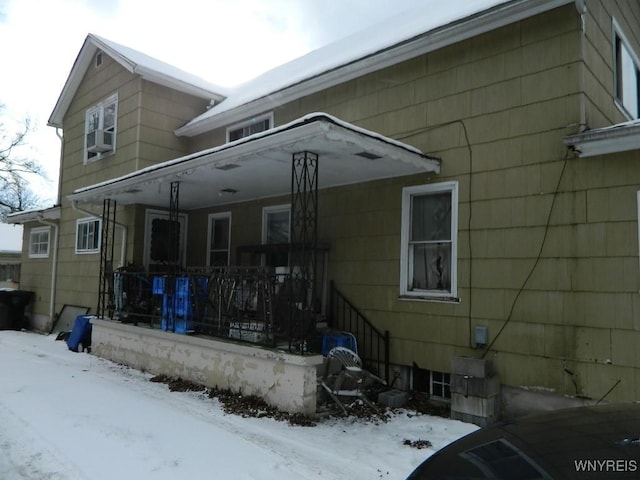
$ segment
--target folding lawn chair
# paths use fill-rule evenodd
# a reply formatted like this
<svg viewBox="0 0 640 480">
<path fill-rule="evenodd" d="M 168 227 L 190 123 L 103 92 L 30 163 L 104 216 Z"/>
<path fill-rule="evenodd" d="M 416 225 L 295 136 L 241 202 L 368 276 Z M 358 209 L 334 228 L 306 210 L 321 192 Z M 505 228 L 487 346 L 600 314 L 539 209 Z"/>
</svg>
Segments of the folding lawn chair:
<svg viewBox="0 0 640 480">
<path fill-rule="evenodd" d="M 359 356 L 355 352 L 345 347 L 339 346 L 331 349 L 327 355 L 327 369 L 323 380 L 321 384 L 335 402 L 341 409 L 345 415 L 348 415 L 346 408 L 340 397 L 347 397 L 360 399 L 368 406 L 377 412 L 377 407 L 365 396 L 364 387 L 371 382 L 378 382 L 386 384 L 384 380 L 362 368 L 362 362 Z M 341 364 L 340 371 L 335 374 L 330 374 L 331 364 L 336 361 Z"/>
</svg>

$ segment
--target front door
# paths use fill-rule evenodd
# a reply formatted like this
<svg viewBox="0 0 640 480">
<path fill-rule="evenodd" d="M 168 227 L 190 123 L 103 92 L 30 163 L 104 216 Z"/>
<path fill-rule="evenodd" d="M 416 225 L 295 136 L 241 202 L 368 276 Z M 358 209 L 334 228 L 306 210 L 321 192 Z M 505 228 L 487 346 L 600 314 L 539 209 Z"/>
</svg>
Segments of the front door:
<svg viewBox="0 0 640 480">
<path fill-rule="evenodd" d="M 144 262 L 145 269 L 150 273 L 159 272 L 165 272 L 171 257 L 169 248 L 171 244 L 170 234 L 173 232 L 175 236 L 174 243 L 177 239 L 178 245 L 177 260 L 179 265 L 184 267 L 186 255 L 185 256 L 187 218 L 185 214 L 178 215 L 178 225 L 171 225 L 168 212 L 157 210 L 147 210 L 146 214 L 145 223 Z"/>
</svg>

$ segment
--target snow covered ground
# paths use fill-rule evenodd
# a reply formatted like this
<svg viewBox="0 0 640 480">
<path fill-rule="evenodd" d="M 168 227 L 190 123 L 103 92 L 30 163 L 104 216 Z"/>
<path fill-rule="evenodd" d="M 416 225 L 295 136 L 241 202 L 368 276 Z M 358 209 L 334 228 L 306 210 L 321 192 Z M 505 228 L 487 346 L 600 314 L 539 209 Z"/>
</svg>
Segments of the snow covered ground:
<svg viewBox="0 0 640 480">
<path fill-rule="evenodd" d="M 403 479 L 425 458 L 446 444 L 476 429 L 475 425 L 404 411 L 395 414 L 387 423 L 358 420 L 354 418 L 328 419 L 313 427 L 294 426 L 268 418 L 244 418 L 224 412 L 220 403 L 202 393 L 171 393 L 165 384 L 150 382 L 151 375 L 124 367 L 85 353 L 73 353 L 53 337 L 24 332 L 0 331 L 0 478 L 4 480 L 28 479 L 47 480 L 179 479 L 192 478 L 283 480 L 294 479 Z M 402 444 L 406 441 L 428 440 L 433 446 L 427 449 L 416 449 Z"/>
</svg>

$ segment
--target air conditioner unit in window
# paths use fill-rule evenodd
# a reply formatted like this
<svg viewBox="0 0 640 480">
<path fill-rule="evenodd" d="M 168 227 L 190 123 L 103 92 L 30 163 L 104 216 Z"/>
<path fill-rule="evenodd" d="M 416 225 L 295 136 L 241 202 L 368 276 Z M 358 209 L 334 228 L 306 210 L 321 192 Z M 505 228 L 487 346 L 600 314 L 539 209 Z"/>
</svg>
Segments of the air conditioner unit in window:
<svg viewBox="0 0 640 480">
<path fill-rule="evenodd" d="M 97 153 L 111 151 L 113 148 L 113 132 L 106 131 L 101 129 L 97 129 L 87 134 L 87 152 Z"/>
</svg>

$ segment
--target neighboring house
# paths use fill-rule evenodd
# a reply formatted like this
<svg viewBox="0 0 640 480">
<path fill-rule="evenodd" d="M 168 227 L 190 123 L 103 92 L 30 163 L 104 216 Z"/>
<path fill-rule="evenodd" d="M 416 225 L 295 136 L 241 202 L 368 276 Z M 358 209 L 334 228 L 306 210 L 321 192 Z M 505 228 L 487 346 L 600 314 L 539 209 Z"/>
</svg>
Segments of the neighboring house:
<svg viewBox="0 0 640 480">
<path fill-rule="evenodd" d="M 20 251 L 8 250 L 0 250 L 0 288 L 16 288 L 19 286 L 20 276 L 20 264 L 22 256 Z"/>
<path fill-rule="evenodd" d="M 450 399 L 459 419 L 493 420 L 500 405 L 508 413 L 580 402 L 637 400 L 640 388 L 640 290 L 638 206 L 640 199 L 640 5 L 637 1 L 492 0 L 456 3 L 457 12 L 425 7 L 311 53 L 268 72 L 234 90 L 225 91 L 132 50 L 89 34 L 48 123 L 64 132 L 59 203 L 56 209 L 13 215 L 9 221 L 25 224 L 22 288 L 37 291 L 34 328 L 47 331 L 63 304 L 86 305 L 102 319 L 94 322 L 95 353 L 140 367 L 261 394 L 285 408 L 309 412 L 315 408 L 315 367 L 319 362 L 316 324 L 327 324 L 355 334 L 361 354 L 396 388 L 423 390 L 442 400 Z M 301 289 L 289 288 L 282 310 L 269 272 L 279 272 L 276 282 L 304 285 Z M 278 351 L 216 340 L 215 336 L 274 343 Z M 272 392 L 298 381 L 304 385 L 287 393 L 304 400 L 288 404 Z M 162 285 L 161 275 L 189 278 L 188 287 Z M 189 359 L 200 356 L 208 366 L 185 367 Z M 181 294 L 186 294 L 187 314 L 179 314 Z M 297 381 L 278 376 L 293 367 Z M 216 316 L 202 313 L 203 305 L 216 308 Z M 134 306 L 144 287 L 149 295 Z M 131 325 L 107 320 L 112 314 Z M 186 336 L 166 331 L 200 333 Z"/>
</svg>

